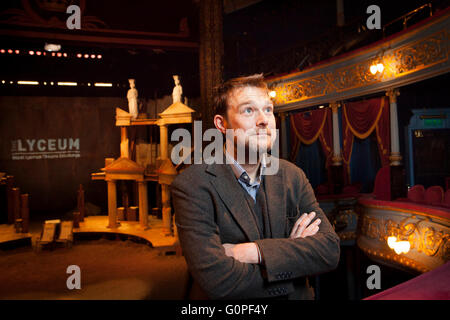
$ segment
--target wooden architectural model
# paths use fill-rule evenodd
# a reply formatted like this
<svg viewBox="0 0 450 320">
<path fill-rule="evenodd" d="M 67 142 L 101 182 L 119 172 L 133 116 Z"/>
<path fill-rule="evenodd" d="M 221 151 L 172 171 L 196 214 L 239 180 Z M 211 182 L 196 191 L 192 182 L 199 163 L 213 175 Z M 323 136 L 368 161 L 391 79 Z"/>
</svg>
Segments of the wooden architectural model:
<svg viewBox="0 0 450 320">
<path fill-rule="evenodd" d="M 108 228 L 118 228 L 117 185 L 117 180 L 128 180 L 135 181 L 138 185 L 138 210 L 140 226 L 143 230 L 148 229 L 148 197 L 147 182 L 151 181 L 158 182 L 161 186 L 162 219 L 163 219 L 164 232 L 168 235 L 173 235 L 172 215 L 170 203 L 170 195 L 169 186 L 177 174 L 177 172 L 169 157 L 168 151 L 169 149 L 168 126 L 175 124 L 192 123 L 192 114 L 194 110 L 180 102 L 176 102 L 171 105 L 163 112 L 159 114 L 160 118 L 156 119 L 143 119 L 141 118 L 133 119 L 131 114 L 119 108 L 116 108 L 116 126 L 121 127 L 120 158 L 114 160 L 107 158 L 105 162 L 105 167 L 101 169 L 103 172 L 92 174 L 92 180 L 106 180 L 108 187 Z M 127 130 L 129 126 L 159 126 L 160 132 L 160 156 L 157 160 L 158 165 L 155 172 L 146 172 L 145 168 L 134 161 L 130 159 L 130 155 L 129 142 Z"/>
</svg>

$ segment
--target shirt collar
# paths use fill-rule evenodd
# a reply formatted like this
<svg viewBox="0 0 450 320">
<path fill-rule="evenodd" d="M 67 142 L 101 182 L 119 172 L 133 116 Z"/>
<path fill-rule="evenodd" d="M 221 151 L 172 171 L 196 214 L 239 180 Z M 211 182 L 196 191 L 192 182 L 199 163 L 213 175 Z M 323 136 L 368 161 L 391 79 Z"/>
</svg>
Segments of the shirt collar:
<svg viewBox="0 0 450 320">
<path fill-rule="evenodd" d="M 230 155 L 226 149 L 225 144 L 224 147 L 224 152 L 227 159 L 227 163 L 231 164 L 231 167 L 236 177 L 236 179 L 243 181 L 245 183 L 250 186 L 256 186 L 260 184 L 264 169 L 266 168 L 266 154 L 263 154 L 263 155 L 260 162 L 259 173 L 256 180 L 252 185 L 250 182 L 250 178 L 248 174 L 244 168 L 238 163 L 232 155 Z"/>
</svg>

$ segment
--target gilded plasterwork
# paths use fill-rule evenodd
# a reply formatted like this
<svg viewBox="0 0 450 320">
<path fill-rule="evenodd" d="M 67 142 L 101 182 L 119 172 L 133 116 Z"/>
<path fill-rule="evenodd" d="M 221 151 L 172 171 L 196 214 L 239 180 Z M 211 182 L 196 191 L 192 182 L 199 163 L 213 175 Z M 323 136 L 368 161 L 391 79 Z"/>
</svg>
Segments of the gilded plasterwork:
<svg viewBox="0 0 450 320">
<path fill-rule="evenodd" d="M 423 217 L 410 216 L 398 222 L 390 219 L 378 219 L 364 214 L 362 221 L 361 228 L 361 234 L 370 238 L 385 242 L 389 236 L 395 236 L 401 240 L 408 240 L 411 246 L 411 250 L 415 248 L 418 252 L 422 252 L 428 256 L 438 257 L 446 261 L 450 260 L 450 234 L 446 228 L 437 224 L 430 225 L 429 220 Z"/>
<path fill-rule="evenodd" d="M 274 99 L 276 105 L 282 105 L 306 100 L 310 99 L 370 86 L 375 84 L 393 80 L 433 66 L 443 62 L 448 61 L 448 42 L 449 32 L 445 29 L 423 39 L 416 41 L 395 49 L 383 48 L 381 47 L 374 49 L 374 56 L 366 60 L 351 62 L 351 60 L 358 60 L 357 57 L 349 60 L 349 64 L 336 70 L 333 65 L 322 68 L 324 73 L 299 80 L 282 82 L 273 85 L 272 89 L 276 91 L 277 95 Z M 375 63 L 383 63 L 384 69 L 382 73 L 376 73 L 374 76 L 370 71 L 370 66 Z"/>
</svg>

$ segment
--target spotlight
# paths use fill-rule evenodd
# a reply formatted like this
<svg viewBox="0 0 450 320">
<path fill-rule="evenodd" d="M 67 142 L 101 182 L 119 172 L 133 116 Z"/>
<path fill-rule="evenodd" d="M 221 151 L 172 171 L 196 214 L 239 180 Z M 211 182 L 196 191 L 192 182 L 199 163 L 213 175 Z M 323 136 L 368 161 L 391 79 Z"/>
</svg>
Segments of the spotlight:
<svg viewBox="0 0 450 320">
<path fill-rule="evenodd" d="M 38 52 L 37 50 L 36 55 L 40 56 L 42 54 L 39 50 Z"/>
<path fill-rule="evenodd" d="M 97 55 L 97 57 L 98 59 L 102 59 L 102 55 Z"/>
<path fill-rule="evenodd" d="M 93 59 L 97 58 L 96 57 L 95 53 L 94 55 L 93 53 L 90 57 Z"/>
<path fill-rule="evenodd" d="M 53 58 L 55 56 L 55 52 L 52 52 L 51 55 Z"/>
<path fill-rule="evenodd" d="M 15 53 L 18 54 L 20 53 L 20 50 L 15 50 Z"/>
<path fill-rule="evenodd" d="M 94 86 L 99 87 L 111 87 L 113 86 L 112 83 L 95 83 Z"/>
<path fill-rule="evenodd" d="M 84 58 L 88 59 L 86 58 L 89 58 L 89 54 L 85 54 L 84 57 Z"/>
<path fill-rule="evenodd" d="M 22 85 L 37 85 L 40 83 L 37 81 L 18 81 L 17 84 Z"/>
<path fill-rule="evenodd" d="M 370 72 L 374 75 L 376 74 L 378 70 L 376 65 L 371 65 L 370 68 Z"/>
<path fill-rule="evenodd" d="M 67 57 L 67 53 L 63 53 L 63 56 L 66 57 Z"/>
<path fill-rule="evenodd" d="M 324 108 L 324 105 L 322 105 L 317 108 L 322 109 Z"/>
<path fill-rule="evenodd" d="M 82 54 L 80 53 L 78 53 L 77 56 L 77 58 L 82 58 Z"/>
<path fill-rule="evenodd" d="M 29 53 L 30 55 L 34 55 L 34 51 L 31 51 L 30 49 Z"/>
<path fill-rule="evenodd" d="M 5 49 L 1 49 L 0 52 L 0 53 L 4 54 L 6 52 Z"/>
<path fill-rule="evenodd" d="M 269 95 L 271 95 L 269 96 L 273 98 L 276 97 L 276 91 L 270 91 Z"/>
<path fill-rule="evenodd" d="M 57 57 L 61 57 L 62 55 L 62 53 L 58 52 L 57 55 Z"/>
<path fill-rule="evenodd" d="M 50 44 L 46 43 L 44 47 L 45 50 L 51 52 L 55 52 L 61 50 L 61 45 L 57 44 Z"/>
<path fill-rule="evenodd" d="M 13 52 L 12 48 L 11 50 L 10 48 L 8 51 L 9 54 L 12 54 Z"/>
</svg>

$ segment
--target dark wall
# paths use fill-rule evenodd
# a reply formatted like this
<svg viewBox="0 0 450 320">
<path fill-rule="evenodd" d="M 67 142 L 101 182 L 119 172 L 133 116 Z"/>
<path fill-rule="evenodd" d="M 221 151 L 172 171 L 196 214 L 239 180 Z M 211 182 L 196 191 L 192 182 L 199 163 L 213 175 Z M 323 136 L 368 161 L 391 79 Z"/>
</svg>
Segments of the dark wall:
<svg viewBox="0 0 450 320">
<path fill-rule="evenodd" d="M 105 97 L 88 98 L 82 97 L 22 97 L 0 96 L 0 171 L 15 176 L 16 186 L 20 187 L 22 193 L 30 193 L 30 216 L 58 217 L 75 208 L 77 204 L 77 189 L 81 183 L 85 187 L 86 201 L 102 207 L 102 212 L 106 212 L 106 184 L 101 181 L 92 181 L 90 175 L 104 166 L 104 157 L 117 158 L 120 154 L 120 129 L 115 126 L 115 107 L 127 108 L 126 99 Z"/>
</svg>

